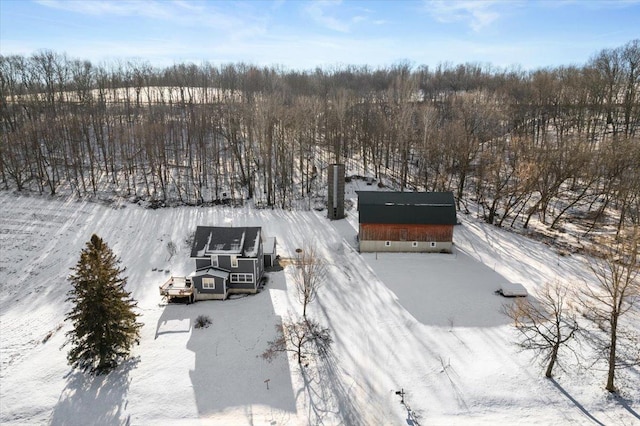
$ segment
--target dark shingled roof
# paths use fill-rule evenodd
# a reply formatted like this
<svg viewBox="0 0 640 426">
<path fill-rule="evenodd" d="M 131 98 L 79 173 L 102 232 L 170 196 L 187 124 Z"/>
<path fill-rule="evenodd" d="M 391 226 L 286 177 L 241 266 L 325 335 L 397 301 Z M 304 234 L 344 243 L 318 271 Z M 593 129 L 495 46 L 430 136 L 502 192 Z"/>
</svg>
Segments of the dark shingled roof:
<svg viewBox="0 0 640 426">
<path fill-rule="evenodd" d="M 359 223 L 392 224 L 440 224 L 453 225 L 457 223 L 455 203 L 452 192 L 398 192 L 376 191 L 357 191 L 358 197 Z"/>
<path fill-rule="evenodd" d="M 257 249 L 256 244 L 258 244 L 261 227 L 220 227 L 198 226 L 196 230 L 191 252 L 191 257 L 200 257 L 205 256 L 205 251 L 211 254 L 236 253 L 242 256 L 251 257 L 257 255 Z"/>
</svg>

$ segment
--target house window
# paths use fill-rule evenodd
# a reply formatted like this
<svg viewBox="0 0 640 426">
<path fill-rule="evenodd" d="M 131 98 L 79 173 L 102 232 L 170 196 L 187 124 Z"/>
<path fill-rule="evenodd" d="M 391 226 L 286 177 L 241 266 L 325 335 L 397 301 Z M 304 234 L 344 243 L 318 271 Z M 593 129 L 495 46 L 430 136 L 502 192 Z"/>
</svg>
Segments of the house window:
<svg viewBox="0 0 640 426">
<path fill-rule="evenodd" d="M 213 278 L 209 278 L 203 277 L 202 280 L 202 288 L 205 289 L 210 290 L 214 290 L 215 288 L 215 279 Z"/>
<path fill-rule="evenodd" d="M 232 273 L 231 276 L 231 280 L 232 282 L 241 283 L 252 283 L 253 281 L 253 274 L 249 273 Z"/>
<path fill-rule="evenodd" d="M 218 256 L 216 255 L 212 255 L 211 258 L 211 266 L 217 268 L 219 266 L 218 263 Z"/>
<path fill-rule="evenodd" d="M 389 241 L 385 241 L 385 245 L 386 247 L 390 247 L 391 246 L 391 242 Z"/>
<path fill-rule="evenodd" d="M 436 246 L 436 242 L 430 242 L 430 246 L 431 248 L 435 248 Z"/>
<path fill-rule="evenodd" d="M 236 268 L 238 267 L 238 260 L 236 256 L 232 256 L 231 259 L 231 267 Z"/>
<path fill-rule="evenodd" d="M 416 241 L 412 242 L 412 247 L 418 247 L 418 243 L 419 242 Z"/>
</svg>

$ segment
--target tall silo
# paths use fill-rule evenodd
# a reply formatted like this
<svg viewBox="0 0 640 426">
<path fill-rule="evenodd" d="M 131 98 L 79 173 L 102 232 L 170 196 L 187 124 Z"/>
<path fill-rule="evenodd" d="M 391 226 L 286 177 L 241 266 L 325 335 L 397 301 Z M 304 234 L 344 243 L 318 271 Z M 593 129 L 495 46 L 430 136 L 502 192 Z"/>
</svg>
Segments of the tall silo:
<svg viewBox="0 0 640 426">
<path fill-rule="evenodd" d="M 345 164 L 330 164 L 328 171 L 328 201 L 327 205 L 328 211 L 328 218 L 333 220 L 344 218 L 345 182 Z"/>
</svg>

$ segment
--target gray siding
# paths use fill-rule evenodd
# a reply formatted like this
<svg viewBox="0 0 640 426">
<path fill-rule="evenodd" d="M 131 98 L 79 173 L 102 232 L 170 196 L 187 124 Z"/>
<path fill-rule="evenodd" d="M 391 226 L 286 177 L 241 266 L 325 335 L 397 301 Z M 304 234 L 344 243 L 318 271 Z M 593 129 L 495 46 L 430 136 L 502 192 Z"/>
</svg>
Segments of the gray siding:
<svg viewBox="0 0 640 426">
<path fill-rule="evenodd" d="M 260 243 L 258 253 L 258 257 L 257 261 L 255 265 L 255 269 L 256 283 L 259 282 L 260 278 L 263 276 L 265 263 L 264 265 L 264 257 L 262 241 L 260 241 Z"/>
<path fill-rule="evenodd" d="M 229 293 L 254 293 L 257 291 L 255 286 L 252 282 L 251 284 L 247 283 L 234 283 L 230 285 L 229 289 Z"/>
<path fill-rule="evenodd" d="M 238 268 L 234 268 L 231 270 L 231 274 L 241 273 L 244 274 L 251 274 L 252 278 L 252 282 L 236 281 L 234 276 L 230 274 L 229 287 L 230 292 L 255 292 L 257 289 L 257 285 L 262 275 L 263 267 L 259 264 L 263 263 L 254 257 L 250 259 L 238 259 Z"/>
<path fill-rule="evenodd" d="M 255 271 L 254 266 L 257 260 L 258 259 L 252 258 L 246 258 L 248 259 L 238 258 L 238 268 L 230 268 L 230 272 L 235 273 L 253 273 L 255 276 Z"/>
<path fill-rule="evenodd" d="M 211 265 L 211 260 L 208 256 L 207 258 L 196 258 L 196 270 L 198 270 L 207 267 Z"/>
<path fill-rule="evenodd" d="M 218 260 L 218 265 L 217 267 L 221 269 L 230 271 L 232 269 L 231 266 L 231 255 L 219 255 L 217 256 Z"/>
<path fill-rule="evenodd" d="M 207 274 L 197 276 L 192 276 L 191 279 L 193 285 L 196 290 L 196 300 L 213 299 L 223 299 L 226 297 L 225 288 L 225 279 L 223 278 Z M 202 278 L 213 278 L 215 281 L 215 289 L 203 289 L 202 282 Z"/>
</svg>

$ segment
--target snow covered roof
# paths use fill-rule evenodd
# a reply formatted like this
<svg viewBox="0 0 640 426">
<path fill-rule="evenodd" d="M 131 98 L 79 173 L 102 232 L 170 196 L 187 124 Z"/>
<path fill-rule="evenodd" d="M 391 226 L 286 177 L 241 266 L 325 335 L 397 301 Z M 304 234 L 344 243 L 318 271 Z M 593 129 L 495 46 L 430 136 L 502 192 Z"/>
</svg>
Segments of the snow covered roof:
<svg viewBox="0 0 640 426">
<path fill-rule="evenodd" d="M 229 276 L 229 272 L 216 268 L 212 267 L 208 267 L 206 268 L 202 268 L 189 275 L 192 276 L 201 276 L 208 275 L 216 277 L 224 278 L 228 278 Z"/>
<path fill-rule="evenodd" d="M 261 239 L 261 227 L 218 227 L 198 226 L 196 230 L 191 252 L 191 257 L 203 257 L 218 254 L 237 254 L 243 257 L 253 257 L 257 256 Z"/>
<path fill-rule="evenodd" d="M 275 254 L 276 250 L 276 238 L 274 237 L 267 237 L 264 239 L 263 248 L 263 253 L 266 254 L 271 254 L 269 255 Z"/>
<path fill-rule="evenodd" d="M 519 283 L 515 283 L 505 282 L 501 284 L 500 292 L 503 296 L 510 297 L 527 297 L 528 293 L 525 287 Z"/>
<path fill-rule="evenodd" d="M 452 192 L 400 192 L 378 191 L 357 191 L 358 197 L 359 223 L 396 224 L 422 224 L 455 225 L 457 222 L 455 202 Z"/>
</svg>

